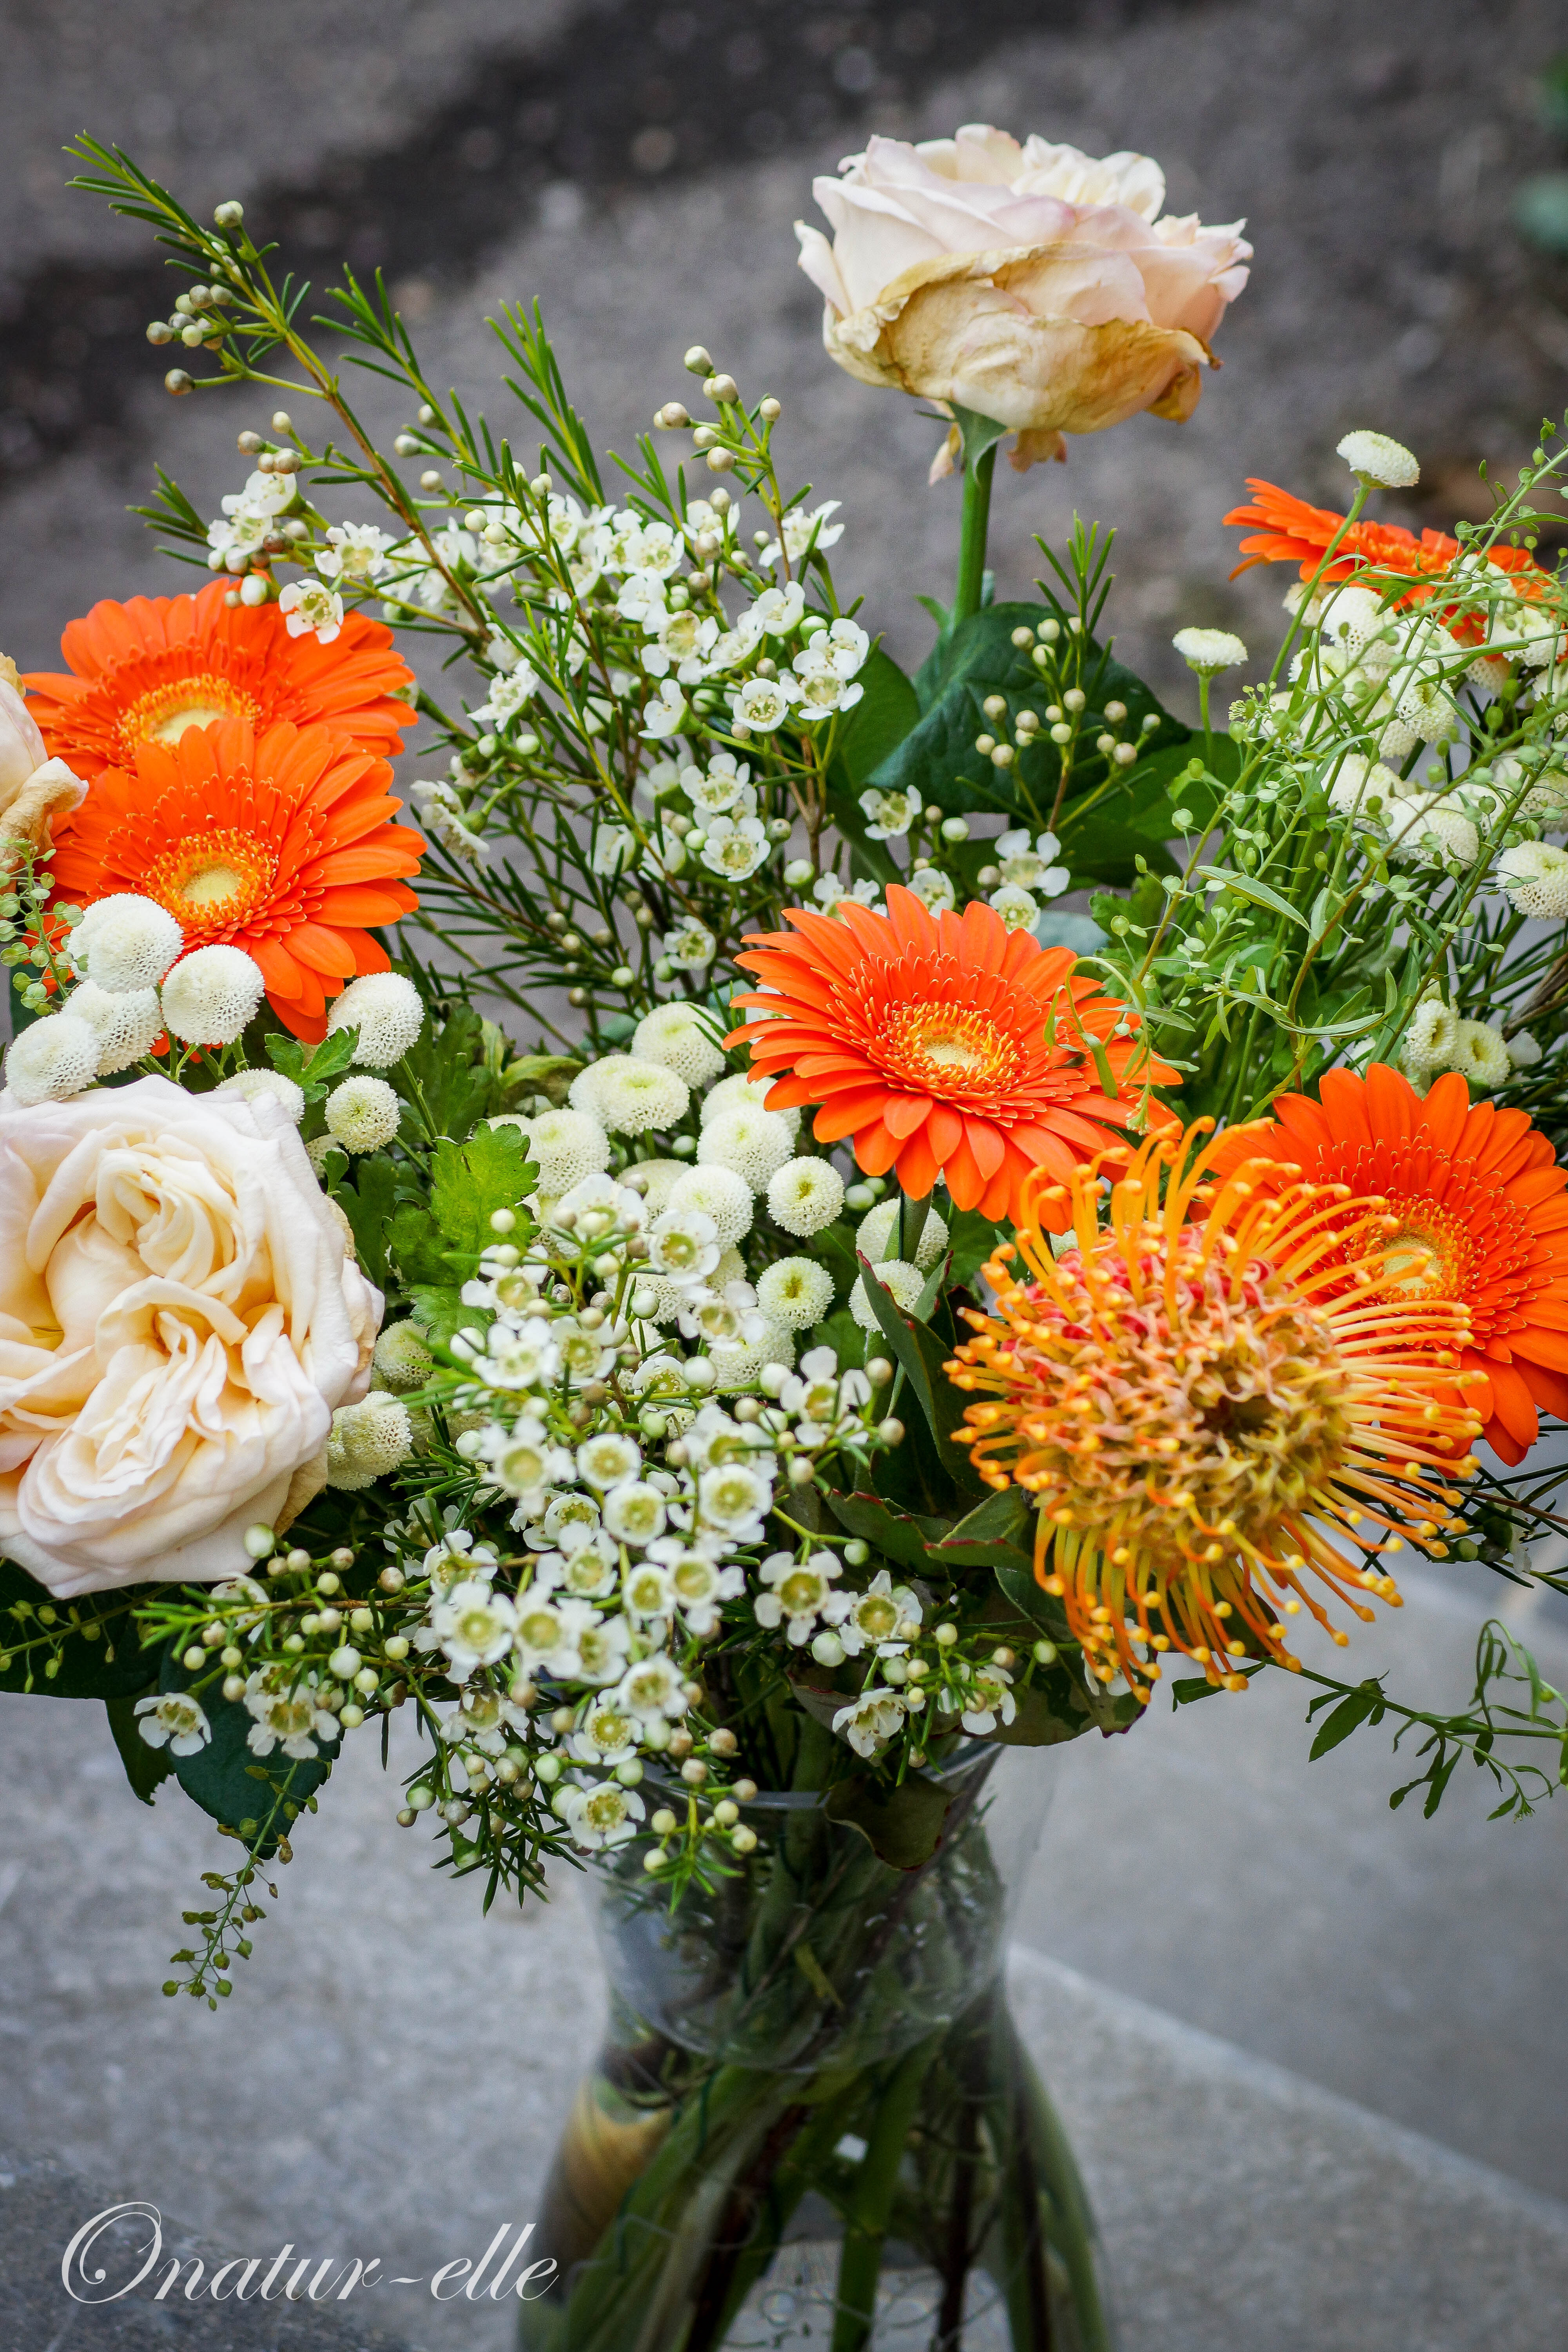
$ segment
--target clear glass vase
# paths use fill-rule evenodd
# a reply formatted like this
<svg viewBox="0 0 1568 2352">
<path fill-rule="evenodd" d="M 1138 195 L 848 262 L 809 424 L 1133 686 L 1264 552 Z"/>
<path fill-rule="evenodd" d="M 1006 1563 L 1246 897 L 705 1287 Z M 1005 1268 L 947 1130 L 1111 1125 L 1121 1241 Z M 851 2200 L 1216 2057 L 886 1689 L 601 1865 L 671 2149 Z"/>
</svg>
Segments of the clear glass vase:
<svg viewBox="0 0 1568 2352">
<path fill-rule="evenodd" d="M 1096 2231 L 1066 2137 L 1010 2017 L 1001 1975 L 1014 1897 L 1040 1832 L 1054 1759 L 974 1746 L 930 1779 L 949 1801 L 940 1845 L 916 1868 L 895 1868 L 816 1790 L 763 1794 L 746 1811 L 761 1843 L 733 1876 L 671 1901 L 643 1874 L 640 1850 L 627 1847 L 593 1873 L 597 1937 L 613 1992 L 609 2034 L 576 2098 L 554 2160 L 537 2240 L 559 2265 L 552 2294 L 522 2309 L 522 2352 L 1110 2352 L 1113 2342 Z"/>
</svg>

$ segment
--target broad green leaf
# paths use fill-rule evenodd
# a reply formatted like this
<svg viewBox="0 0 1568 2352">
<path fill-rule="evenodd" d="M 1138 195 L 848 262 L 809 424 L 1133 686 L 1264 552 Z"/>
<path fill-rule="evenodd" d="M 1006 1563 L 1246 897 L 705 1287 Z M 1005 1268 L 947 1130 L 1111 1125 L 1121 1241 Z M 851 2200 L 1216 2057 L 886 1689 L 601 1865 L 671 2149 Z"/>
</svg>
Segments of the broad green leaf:
<svg viewBox="0 0 1568 2352">
<path fill-rule="evenodd" d="M 952 1212 L 949 1218 L 950 1282 L 956 1288 L 967 1287 L 975 1273 L 988 1259 L 1005 1228 L 973 1210 Z M 1104 937 L 1084 919 L 1087 929 L 1095 929 L 1101 944 Z"/>
<path fill-rule="evenodd" d="M 463 1304 L 458 1285 L 449 1284 L 416 1284 L 408 1291 L 413 1320 L 422 1337 L 439 1348 L 445 1348 L 458 1330 L 468 1328 L 486 1329 L 493 1318 L 491 1310 Z"/>
<path fill-rule="evenodd" d="M 1032 1576 L 1033 1511 L 1028 1496 L 1019 1487 L 1010 1485 L 1005 1490 L 988 1492 L 984 1500 L 953 1527 L 939 1546 L 940 1558 L 951 1561 L 953 1573 L 967 1568 L 996 1567 L 1016 1570 L 1021 1567 Z"/>
<path fill-rule="evenodd" d="M 979 1496 L 987 1491 L 972 1465 L 966 1445 L 954 1440 L 954 1433 L 963 1429 L 967 1398 L 950 1382 L 943 1369 L 952 1350 L 928 1325 L 911 1321 L 901 1313 L 868 1263 L 862 1258 L 861 1270 L 866 1290 L 880 1326 L 931 1433 L 942 1467 L 963 1493 Z"/>
<path fill-rule="evenodd" d="M 1319 1727 L 1310 1750 L 1310 1760 L 1316 1760 L 1345 1740 L 1382 1704 L 1383 1693 L 1374 1684 L 1355 1691 L 1334 1706 Z"/>
<path fill-rule="evenodd" d="M 398 1207 L 389 1223 L 385 1240 L 386 1251 L 405 1289 L 422 1286 L 448 1286 L 453 1270 L 444 1255 L 444 1239 L 427 1207 L 407 1201 Z"/>
<path fill-rule="evenodd" d="M 398 1090 L 412 1097 L 415 1087 L 437 1131 L 458 1141 L 467 1138 L 480 1119 L 504 1108 L 503 1078 L 486 1053 L 485 1025 L 479 1014 L 468 1005 L 456 1005 L 438 1027 L 432 1020 L 403 1061 L 390 1075 Z"/>
<path fill-rule="evenodd" d="M 584 1066 L 579 1057 L 543 1054 L 521 1056 L 506 1063 L 500 1074 L 503 1092 L 509 1097 L 523 1092 L 545 1094 L 557 1108 L 564 1104 L 571 1082 Z"/>
<path fill-rule="evenodd" d="M 914 685 L 879 646 L 872 650 L 857 678 L 865 692 L 847 717 L 837 740 L 837 760 L 842 761 L 848 785 L 857 793 L 921 720 L 921 706 Z"/>
<path fill-rule="evenodd" d="M 948 1530 L 949 1522 L 899 1511 L 877 1496 L 859 1491 L 850 1496 L 830 1493 L 825 1497 L 835 1519 L 852 1536 L 868 1543 L 878 1553 L 916 1572 L 942 1572 L 936 1548 Z"/>
<path fill-rule="evenodd" d="M 1022 1566 L 1010 1562 L 998 1563 L 995 1571 L 997 1586 L 1013 1607 L 1050 1640 L 1063 1646 L 1072 1642 L 1067 1614 L 1059 1600 L 1045 1592 L 1035 1578 L 1032 1563 L 1026 1560 Z"/>
<path fill-rule="evenodd" d="M 225 1701 L 209 1669 L 202 1669 L 207 1684 L 197 1696 L 211 1726 L 211 1740 L 195 1754 L 173 1759 L 173 1769 L 186 1794 L 213 1819 L 237 1832 L 249 1843 L 270 1819 L 271 1827 L 258 1850 L 264 1859 L 275 1850 L 279 1836 L 289 1832 L 293 1814 L 326 1778 L 337 1750 L 331 1747 L 315 1760 L 291 1760 L 276 1746 L 268 1757 L 260 1758 L 248 1743 L 255 1719 L 242 1702 Z M 172 1643 L 163 1654 L 160 1681 L 162 1690 L 186 1690 L 195 1677 L 187 1675 Z"/>
<path fill-rule="evenodd" d="M 104 1607 L 90 1601 L 75 1604 L 78 1620 L 102 1627 L 92 1639 L 68 1631 L 58 1647 L 41 1645 L 42 1635 L 58 1635 L 71 1623 L 72 1604 L 58 1602 L 16 1563 L 0 1559 L 0 1690 L 35 1693 L 62 1697 L 110 1699 L 143 1694 L 156 1684 L 160 1650 L 142 1651 L 131 1608 Z M 45 1672 L 49 1658 L 58 1657 L 58 1673 L 51 1676 Z M 39 1612 L 51 1612 L 47 1621 Z"/>
<path fill-rule="evenodd" d="M 1308 928 L 1307 918 L 1268 886 L 1253 877 L 1232 869 L 1203 866 L 1195 870 L 1198 881 L 1218 883 L 1226 891 L 1268 909 L 1304 929 Z"/>
<path fill-rule="evenodd" d="M 133 1794 L 143 1803 L 152 1806 L 156 1787 L 173 1772 L 175 1761 L 166 1746 L 154 1747 L 142 1737 L 135 1696 L 127 1696 L 105 1701 L 109 1725 Z"/>
<path fill-rule="evenodd" d="M 444 1139 L 436 1147 L 431 1171 L 431 1205 L 435 1219 L 448 1244 L 457 1251 L 477 1255 L 495 1239 L 489 1219 L 497 1210 L 517 1210 L 537 1185 L 538 1170 L 528 1159 L 524 1137 L 518 1128 L 480 1126 L 461 1145 Z"/>
<path fill-rule="evenodd" d="M 900 1871 L 912 1871 L 929 1860 L 939 1845 L 952 1798 L 938 1785 L 919 1773 L 911 1773 L 897 1787 L 868 1775 L 858 1775 L 834 1787 L 826 1800 L 825 1810 L 829 1819 L 854 1828 L 863 1835 L 881 1861 Z"/>
<path fill-rule="evenodd" d="M 387 1277 L 386 1261 L 389 1234 L 393 1220 L 397 1171 L 392 1160 L 379 1152 L 357 1159 L 353 1169 L 353 1183 L 346 1182 L 332 1195 L 349 1218 L 361 1265 L 374 1284 L 384 1288 Z"/>
</svg>

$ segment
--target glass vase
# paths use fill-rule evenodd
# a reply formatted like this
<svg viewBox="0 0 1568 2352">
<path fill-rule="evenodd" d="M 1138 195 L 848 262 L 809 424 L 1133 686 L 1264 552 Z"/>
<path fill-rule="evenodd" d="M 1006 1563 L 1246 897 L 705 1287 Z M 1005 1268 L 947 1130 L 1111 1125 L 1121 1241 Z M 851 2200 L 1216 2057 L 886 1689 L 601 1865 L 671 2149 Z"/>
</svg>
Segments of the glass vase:
<svg viewBox="0 0 1568 2352">
<path fill-rule="evenodd" d="M 536 2240 L 559 2265 L 550 2294 L 522 2310 L 522 2352 L 1111 2352 L 1113 2338 L 1094 2225 L 1066 2137 L 1011 2020 L 1001 1976 L 1014 1898 L 1041 1829 L 1054 1758 L 975 1746 L 928 1780 L 949 1803 L 936 1851 L 914 1867 L 897 1868 L 816 1790 L 760 1795 L 745 1811 L 760 1846 L 715 1886 L 692 1885 L 676 1904 L 645 1874 L 636 1845 L 591 1870 L 596 1935 L 613 1995 L 609 2034 L 579 2091 L 555 2157 Z"/>
</svg>

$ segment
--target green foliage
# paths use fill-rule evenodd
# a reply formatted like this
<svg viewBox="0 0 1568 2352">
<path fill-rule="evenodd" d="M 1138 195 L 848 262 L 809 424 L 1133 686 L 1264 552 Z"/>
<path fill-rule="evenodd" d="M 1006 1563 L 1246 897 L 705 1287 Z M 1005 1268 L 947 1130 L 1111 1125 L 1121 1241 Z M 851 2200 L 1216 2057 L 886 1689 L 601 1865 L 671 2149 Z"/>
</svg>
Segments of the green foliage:
<svg viewBox="0 0 1568 2352">
<path fill-rule="evenodd" d="M 372 1281 L 384 1289 L 387 1279 L 387 1254 L 399 1181 L 397 1165 L 383 1152 L 360 1157 L 353 1166 L 353 1182 L 344 1181 L 334 1187 L 332 1196 L 349 1217 L 360 1262 Z"/>
<path fill-rule="evenodd" d="M 919 1772 L 911 1772 L 894 1787 L 868 1772 L 838 1783 L 828 1794 L 824 1807 L 828 1819 L 858 1830 L 882 1862 L 900 1871 L 913 1871 L 931 1859 L 938 1847 L 953 1797 Z"/>
<path fill-rule="evenodd" d="M 151 1807 L 156 1788 L 174 1771 L 175 1761 L 167 1746 L 154 1747 L 142 1737 L 135 1696 L 127 1696 L 107 1699 L 106 1711 L 110 1728 L 125 1770 L 129 1784 L 138 1800 Z"/>
<path fill-rule="evenodd" d="M 222 1675 L 209 1664 L 189 1675 L 172 1643 L 163 1654 L 158 1686 L 163 1691 L 186 1690 L 200 1683 L 196 1695 L 211 1725 L 212 1739 L 193 1755 L 173 1758 L 173 1769 L 185 1793 L 214 1820 L 240 1835 L 261 1859 L 270 1856 L 303 1803 L 327 1778 L 331 1759 L 293 1760 L 275 1747 L 268 1759 L 259 1759 L 247 1743 L 255 1720 L 243 1703 L 225 1700 L 218 1686 Z"/>
<path fill-rule="evenodd" d="M 471 1005 L 453 1004 L 441 1023 L 433 1018 L 395 1072 L 389 1074 L 401 1093 L 420 1106 L 434 1133 L 459 1142 L 468 1137 L 479 1121 L 504 1108 L 505 1087 L 500 1072 L 492 1066 L 486 1053 L 485 1024 Z"/>
<path fill-rule="evenodd" d="M 951 1356 L 951 1347 L 929 1326 L 904 1316 L 868 1265 L 861 1269 L 866 1289 L 880 1326 L 933 1444 L 941 1470 L 956 1494 L 979 1497 L 987 1492 L 971 1463 L 966 1447 L 954 1440 L 954 1433 L 962 1429 L 967 1399 L 948 1381 L 943 1367 Z"/>
<path fill-rule="evenodd" d="M 497 1210 L 517 1211 L 538 1184 L 538 1168 L 529 1160 L 521 1130 L 512 1127 L 492 1128 L 480 1127 L 461 1145 L 445 1139 L 437 1145 L 431 1164 L 430 1200 L 435 1221 L 454 1252 L 475 1256 L 496 1239 L 489 1222 Z"/>
<path fill-rule="evenodd" d="M 15 1562 L 0 1559 L 0 1689 L 76 1698 L 116 1699 L 143 1693 L 156 1683 L 159 1651 L 142 1649 L 131 1605 L 121 1593 L 91 1596 L 80 1601 L 59 1602 Z"/>
<path fill-rule="evenodd" d="M 330 1033 L 320 1044 L 310 1046 L 284 1033 L 268 1033 L 263 1041 L 273 1068 L 302 1088 L 308 1105 L 320 1101 L 351 1066 L 359 1041 L 356 1028 L 342 1028 Z"/>
<path fill-rule="evenodd" d="M 849 1495 L 829 1492 L 825 1498 L 833 1516 L 847 1533 L 870 1544 L 880 1555 L 916 1573 L 942 1572 L 936 1548 L 949 1530 L 949 1521 L 901 1512 L 876 1495 L 860 1492 Z"/>
</svg>

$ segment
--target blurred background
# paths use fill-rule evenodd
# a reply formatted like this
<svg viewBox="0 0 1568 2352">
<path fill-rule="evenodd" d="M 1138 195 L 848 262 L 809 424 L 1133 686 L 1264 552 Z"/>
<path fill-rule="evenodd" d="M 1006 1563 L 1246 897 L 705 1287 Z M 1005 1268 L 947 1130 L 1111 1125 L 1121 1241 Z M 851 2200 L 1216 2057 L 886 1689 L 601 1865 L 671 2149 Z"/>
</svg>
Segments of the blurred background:
<svg viewBox="0 0 1568 2352">
<path fill-rule="evenodd" d="M 1220 520 L 1257 474 L 1339 507 L 1350 487 L 1333 444 L 1352 426 L 1389 431 L 1420 455 L 1421 487 L 1381 510 L 1417 529 L 1489 510 L 1481 468 L 1506 478 L 1568 399 L 1568 86 L 1552 68 L 1568 24 L 1554 1 L 965 0 L 963 6 L 698 0 L 5 0 L 7 134 L 0 158 L 0 646 L 25 668 L 53 667 L 61 625 L 97 599 L 191 586 L 128 510 L 167 467 L 205 515 L 247 473 L 234 441 L 282 395 L 168 397 L 142 330 L 177 291 L 144 232 L 68 191 L 62 143 L 80 129 L 123 145 L 198 213 L 232 195 L 305 275 L 384 268 L 428 371 L 528 446 L 482 319 L 500 302 L 541 300 L 574 396 L 603 444 L 624 446 L 685 383 L 679 355 L 700 340 L 752 397 L 783 401 L 784 461 L 843 509 L 835 572 L 907 663 L 930 643 L 914 587 L 945 593 L 956 545 L 958 484 L 925 485 L 938 429 L 902 399 L 858 388 L 828 363 L 789 225 L 866 132 L 937 136 L 969 120 L 1161 159 L 1173 208 L 1247 223 L 1257 257 L 1195 416 L 1184 427 L 1143 417 L 997 488 L 993 545 L 1000 593 L 1022 593 L 1075 512 L 1115 527 L 1119 651 L 1191 716 L 1190 682 L 1168 644 L 1181 625 L 1225 625 L 1271 655 L 1284 575 L 1229 579 L 1236 536 Z M 1568 2336 L 1568 1798 L 1522 1826 L 1487 1823 L 1489 1789 L 1466 1773 L 1431 1823 L 1386 1798 L 1418 1769 L 1371 1730 L 1310 1767 L 1302 1695 L 1277 1676 L 1268 1687 L 1068 1755 L 1019 1931 L 1059 1995 L 1051 2059 L 1124 2275 L 1130 2346 L 1288 2346 L 1555 2347 Z M 203 1867 L 206 1832 L 187 1807 L 137 1808 L 95 1711 L 0 1698 L 0 2158 L 52 2153 L 232 2242 L 319 2242 L 374 2214 L 414 2268 L 426 2242 L 458 2252 L 530 2198 L 599 2011 L 570 1886 L 552 1910 L 481 1923 L 464 1889 L 433 1887 L 369 1760 L 316 1824 L 228 2014 L 214 2020 L 157 1999 L 185 1872 Z M 1285 2090 L 1201 2118 L 1195 2083 L 1224 2045 L 1356 2104 L 1360 2173 L 1321 2137 L 1229 2242 L 1211 2210 L 1162 2234 L 1159 2211 L 1190 2120 L 1201 2160 L 1260 2170 L 1289 2142 Z M 1495 1609 L 1568 1687 L 1568 1618 L 1479 1568 L 1414 1574 L 1405 1608 L 1352 1654 L 1414 1705 L 1460 1702 L 1481 1616 Z M 1516 2278 L 1445 2227 L 1447 2151 L 1497 2170 L 1502 2237 L 1557 2246 L 1543 2323 Z M 1108 2017 L 1131 2036 L 1192 2026 L 1217 2038 L 1140 2108 Z M 1363 2298 L 1342 2332 L 1310 2300 L 1339 2265 Z M 386 435 L 405 419 L 367 377 L 363 413 Z M 1268 2262 L 1299 2267 L 1301 2313 L 1286 2314 Z M 1065 1966 L 1111 2005 L 1074 2010 Z"/>
</svg>

